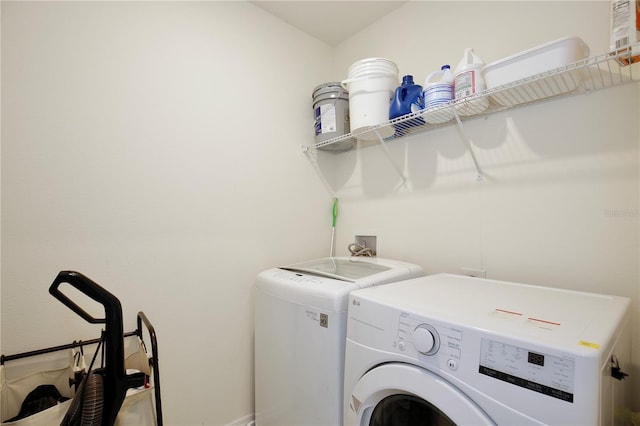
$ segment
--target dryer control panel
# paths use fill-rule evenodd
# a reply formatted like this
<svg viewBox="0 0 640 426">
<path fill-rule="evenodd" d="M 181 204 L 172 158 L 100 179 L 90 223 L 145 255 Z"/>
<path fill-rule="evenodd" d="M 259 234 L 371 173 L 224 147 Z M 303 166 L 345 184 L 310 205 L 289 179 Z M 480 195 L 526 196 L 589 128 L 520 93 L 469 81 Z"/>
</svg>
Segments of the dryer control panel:
<svg viewBox="0 0 640 426">
<path fill-rule="evenodd" d="M 479 368 L 479 373 L 518 386 L 569 402 L 573 402 L 574 393 L 575 360 L 568 357 L 559 357 L 508 344 L 487 338 L 483 338 L 481 342 L 481 348 Z"/>
<path fill-rule="evenodd" d="M 441 368 L 447 367 L 448 369 L 455 370 L 461 357 L 463 338 L 463 330 L 450 325 L 432 321 L 425 322 L 425 319 L 407 312 L 401 312 L 398 323 L 397 346 L 401 353 L 406 353 L 411 356 L 417 356 L 421 353 L 421 358 L 432 361 L 439 364 L 442 362 Z"/>
</svg>

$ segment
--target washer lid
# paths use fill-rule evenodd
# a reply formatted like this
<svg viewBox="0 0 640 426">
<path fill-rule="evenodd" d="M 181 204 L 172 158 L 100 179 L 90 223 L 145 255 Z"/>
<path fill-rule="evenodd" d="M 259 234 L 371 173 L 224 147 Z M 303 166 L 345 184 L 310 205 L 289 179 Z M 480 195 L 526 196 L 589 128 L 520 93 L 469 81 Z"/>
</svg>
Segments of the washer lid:
<svg viewBox="0 0 640 426">
<path fill-rule="evenodd" d="M 368 277 L 392 269 L 389 267 L 361 259 L 351 258 L 333 258 L 329 257 L 304 262 L 280 268 L 286 270 L 305 273 L 350 282 L 355 282 L 360 279 Z"/>
</svg>

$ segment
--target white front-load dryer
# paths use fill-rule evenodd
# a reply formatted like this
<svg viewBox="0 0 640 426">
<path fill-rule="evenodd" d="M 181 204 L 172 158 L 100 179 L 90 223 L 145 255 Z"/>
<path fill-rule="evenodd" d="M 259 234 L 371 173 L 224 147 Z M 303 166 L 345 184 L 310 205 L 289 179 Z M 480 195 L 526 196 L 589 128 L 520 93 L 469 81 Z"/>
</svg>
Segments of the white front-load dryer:
<svg viewBox="0 0 640 426">
<path fill-rule="evenodd" d="M 345 347 L 348 294 L 353 290 L 394 282 L 424 275 L 423 269 L 417 265 L 388 259 L 363 257 L 334 257 L 314 260 L 286 267 L 270 269 L 259 274 L 256 281 L 255 296 L 255 405 L 257 426 L 304 426 L 308 425 L 335 426 L 342 424 L 344 351 Z"/>
<path fill-rule="evenodd" d="M 350 295 L 345 362 L 344 425 L 373 426 L 456 425 L 629 425 L 630 381 L 625 376 L 631 366 L 629 298 L 564 290 L 446 274 L 437 274 L 380 287 L 354 291 Z"/>
</svg>

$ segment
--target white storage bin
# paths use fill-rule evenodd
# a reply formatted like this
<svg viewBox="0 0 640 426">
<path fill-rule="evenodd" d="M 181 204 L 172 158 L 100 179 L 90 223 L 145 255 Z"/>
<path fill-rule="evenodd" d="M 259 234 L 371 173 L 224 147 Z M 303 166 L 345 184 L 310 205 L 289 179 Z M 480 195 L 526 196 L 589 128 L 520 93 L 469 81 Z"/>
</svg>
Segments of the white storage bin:
<svg viewBox="0 0 640 426">
<path fill-rule="evenodd" d="M 588 57 L 590 52 L 589 47 L 578 37 L 564 37 L 538 46 L 489 64 L 483 68 L 482 73 L 487 89 L 494 88 L 571 64 L 575 62 Z M 573 91 L 579 86 L 582 78 L 579 71 L 576 70 L 554 77 L 536 79 L 515 88 L 507 89 L 491 95 L 492 99 L 499 104 L 505 106 L 511 106 L 561 94 Z"/>
</svg>

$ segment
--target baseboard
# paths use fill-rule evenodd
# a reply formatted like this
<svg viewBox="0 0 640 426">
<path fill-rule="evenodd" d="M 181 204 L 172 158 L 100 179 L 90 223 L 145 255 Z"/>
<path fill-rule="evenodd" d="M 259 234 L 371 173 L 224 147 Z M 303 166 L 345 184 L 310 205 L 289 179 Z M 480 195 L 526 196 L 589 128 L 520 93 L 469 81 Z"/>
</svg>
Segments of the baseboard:
<svg viewBox="0 0 640 426">
<path fill-rule="evenodd" d="M 237 419 L 226 425 L 224 426 L 254 426 L 255 422 L 254 424 L 255 417 L 253 413 L 238 419 Z"/>
</svg>

